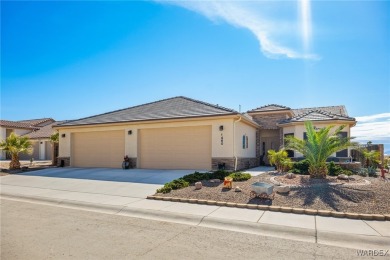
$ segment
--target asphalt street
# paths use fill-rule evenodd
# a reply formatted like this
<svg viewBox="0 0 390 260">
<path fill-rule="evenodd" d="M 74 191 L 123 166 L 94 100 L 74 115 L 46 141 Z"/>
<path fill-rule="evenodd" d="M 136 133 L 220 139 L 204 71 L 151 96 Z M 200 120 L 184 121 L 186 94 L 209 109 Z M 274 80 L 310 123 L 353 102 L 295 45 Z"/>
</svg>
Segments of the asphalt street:
<svg viewBox="0 0 390 260">
<path fill-rule="evenodd" d="M 357 259 L 357 250 L 317 244 L 216 229 L 128 217 L 38 204 L 2 199 L 1 204 L 1 259 Z"/>
</svg>

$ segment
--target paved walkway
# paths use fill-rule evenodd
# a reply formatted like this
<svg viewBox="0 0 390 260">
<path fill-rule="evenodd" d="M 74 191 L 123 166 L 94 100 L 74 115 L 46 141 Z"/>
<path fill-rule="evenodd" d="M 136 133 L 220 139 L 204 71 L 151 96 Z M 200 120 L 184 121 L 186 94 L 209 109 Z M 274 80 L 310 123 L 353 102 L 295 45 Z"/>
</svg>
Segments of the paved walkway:
<svg viewBox="0 0 390 260">
<path fill-rule="evenodd" d="M 49 204 L 64 207 L 68 207 L 142 218 L 216 228 L 303 241 L 360 249 L 390 249 L 390 221 L 368 221 L 304 215 L 257 210 L 224 207 L 163 201 L 149 200 L 144 198 L 154 193 L 156 188 L 163 185 L 106 181 L 64 178 L 18 175 L 9 175 L 0 178 L 1 184 L 1 198 L 19 200 Z"/>
</svg>

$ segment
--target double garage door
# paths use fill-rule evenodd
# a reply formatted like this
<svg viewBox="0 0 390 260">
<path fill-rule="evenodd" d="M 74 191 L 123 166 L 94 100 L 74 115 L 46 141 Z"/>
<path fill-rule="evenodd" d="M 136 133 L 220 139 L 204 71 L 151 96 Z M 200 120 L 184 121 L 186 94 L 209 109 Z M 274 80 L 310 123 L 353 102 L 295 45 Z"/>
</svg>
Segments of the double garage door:
<svg viewBox="0 0 390 260">
<path fill-rule="evenodd" d="M 211 169 L 211 126 L 197 126 L 195 127 L 184 127 L 143 129 L 139 131 L 138 140 L 138 168 L 157 169 Z M 76 167 L 99 167 L 120 168 L 125 154 L 125 133 L 122 129 L 121 131 L 113 131 L 78 133 L 72 134 L 72 165 Z"/>
</svg>

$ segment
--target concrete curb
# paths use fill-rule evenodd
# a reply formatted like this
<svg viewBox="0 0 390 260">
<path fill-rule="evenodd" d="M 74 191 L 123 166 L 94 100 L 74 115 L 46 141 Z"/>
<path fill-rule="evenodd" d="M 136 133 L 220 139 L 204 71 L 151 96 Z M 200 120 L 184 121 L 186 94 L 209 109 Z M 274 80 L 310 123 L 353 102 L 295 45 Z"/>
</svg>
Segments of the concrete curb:
<svg viewBox="0 0 390 260">
<path fill-rule="evenodd" d="M 222 219 L 211 217 L 204 217 L 203 221 L 198 225 L 203 227 L 214 228 L 233 231 L 265 236 L 269 236 L 281 238 L 301 241 L 314 243 L 316 242 L 315 235 L 315 229 L 309 229 L 299 228 L 284 226 L 279 226 L 275 225 L 258 223 L 235 220 Z"/>
<path fill-rule="evenodd" d="M 131 217 L 184 224 L 188 225 L 226 230 L 247 233 L 264 236 L 268 236 L 300 241 L 343 247 L 360 249 L 365 248 L 369 249 L 381 247 L 384 248 L 390 244 L 390 237 L 360 235 L 321 231 L 313 229 L 309 229 L 251 222 L 237 220 L 233 220 L 204 216 L 170 212 L 166 211 L 135 208 L 127 206 L 121 206 L 105 204 L 100 204 L 47 198 L 39 196 L 30 196 L 14 194 L 1 194 L 1 198 L 41 204 L 102 213 L 114 215 L 127 216 Z"/>
<path fill-rule="evenodd" d="M 386 215 L 378 214 L 362 214 L 358 213 L 342 212 L 322 210 L 318 210 L 288 207 L 272 206 L 265 205 L 247 204 L 236 203 L 219 201 L 213 201 L 193 199 L 177 198 L 169 197 L 157 196 L 151 195 L 153 196 L 147 196 L 147 199 L 155 200 L 159 200 L 190 203 L 197 204 L 202 204 L 222 206 L 232 207 L 253 209 L 266 210 L 277 212 L 301 214 L 311 215 L 326 216 L 340 218 L 356 219 L 367 220 L 390 221 L 390 214 L 384 214 Z"/>
<path fill-rule="evenodd" d="M 346 247 L 358 249 L 376 249 L 380 248 L 387 249 L 390 243 L 390 238 L 388 237 L 375 236 L 363 235 L 351 234 L 332 232 L 328 232 L 317 230 L 317 243 L 326 245 L 342 247 Z"/>
</svg>

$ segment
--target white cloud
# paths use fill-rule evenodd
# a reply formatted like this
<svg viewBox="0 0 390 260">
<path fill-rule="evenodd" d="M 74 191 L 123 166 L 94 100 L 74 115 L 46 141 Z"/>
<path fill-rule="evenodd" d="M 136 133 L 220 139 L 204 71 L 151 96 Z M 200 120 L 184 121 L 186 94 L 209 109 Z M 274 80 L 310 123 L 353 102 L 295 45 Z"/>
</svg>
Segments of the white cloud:
<svg viewBox="0 0 390 260">
<path fill-rule="evenodd" d="M 182 1 L 178 0 L 174 1 L 154 0 L 157 2 L 176 5 L 198 13 L 215 22 L 223 21 L 236 27 L 248 29 L 257 39 L 259 43 L 261 51 L 268 57 L 273 58 L 283 57 L 295 59 L 318 59 L 318 56 L 308 53 L 308 45 L 310 41 L 311 31 L 310 0 L 299 0 L 299 6 L 287 1 L 223 1 L 219 0 L 205 1 Z M 305 51 L 300 52 L 280 42 L 287 42 L 294 38 L 302 38 Z M 296 15 L 299 7 L 301 16 Z M 288 11 L 286 11 L 286 5 L 288 5 Z"/>
<path fill-rule="evenodd" d="M 382 113 L 368 116 L 356 117 L 356 119 L 358 122 L 356 126 L 351 129 L 351 135 L 356 137 L 355 140 L 362 142 L 366 142 L 371 141 L 375 143 L 382 143 L 390 146 L 390 113 Z"/>
<path fill-rule="evenodd" d="M 359 122 L 369 122 L 374 121 L 378 119 L 383 119 L 389 121 L 390 121 L 390 113 L 380 113 L 382 114 L 378 114 L 367 116 L 356 117 L 356 120 Z"/>
</svg>

